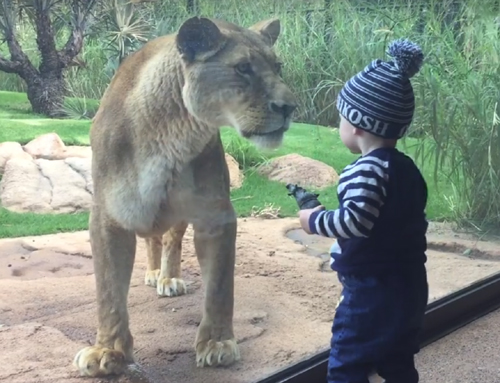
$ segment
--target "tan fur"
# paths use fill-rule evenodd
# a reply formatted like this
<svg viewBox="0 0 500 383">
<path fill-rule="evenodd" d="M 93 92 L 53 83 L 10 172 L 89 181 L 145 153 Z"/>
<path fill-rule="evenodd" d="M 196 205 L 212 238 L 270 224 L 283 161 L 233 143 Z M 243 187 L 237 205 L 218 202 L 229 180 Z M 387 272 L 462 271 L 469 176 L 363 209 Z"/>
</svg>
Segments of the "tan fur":
<svg viewBox="0 0 500 383">
<path fill-rule="evenodd" d="M 233 315 L 236 218 L 230 199 L 229 176 L 219 132 L 220 126 L 233 126 L 245 137 L 264 147 L 278 147 L 290 124 L 292 113 L 296 106 L 296 98 L 279 76 L 279 62 L 272 48 L 280 32 L 280 20 L 265 20 L 248 29 L 226 22 L 192 17 L 184 23 L 176 34 L 156 38 L 126 59 L 118 69 L 103 97 L 91 128 L 92 164 L 94 196 L 89 225 L 96 280 L 98 325 L 95 345 L 79 350 L 73 362 L 82 375 L 95 376 L 121 373 L 127 364 L 133 363 L 133 337 L 130 333 L 127 300 L 136 247 L 136 236 L 144 237 L 148 250 L 148 266 L 145 277 L 145 284 L 156 287 L 158 296 L 172 296 L 186 294 L 186 285 L 181 277 L 182 239 L 189 223 L 193 225 L 196 254 L 200 265 L 205 295 L 203 315 L 195 341 L 197 366 L 229 365 L 241 358 L 233 330 Z"/>
</svg>

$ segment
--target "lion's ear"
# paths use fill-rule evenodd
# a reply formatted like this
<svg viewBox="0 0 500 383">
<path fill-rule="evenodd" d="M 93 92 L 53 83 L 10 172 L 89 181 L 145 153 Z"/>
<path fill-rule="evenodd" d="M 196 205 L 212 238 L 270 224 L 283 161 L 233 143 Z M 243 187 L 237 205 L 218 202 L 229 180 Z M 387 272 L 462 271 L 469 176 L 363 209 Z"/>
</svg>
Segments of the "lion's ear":
<svg viewBox="0 0 500 383">
<path fill-rule="evenodd" d="M 262 35 L 270 46 L 273 46 L 276 42 L 279 36 L 281 31 L 280 20 L 276 18 L 270 19 L 261 21 L 253 25 L 249 29 L 258 33 Z"/>
<path fill-rule="evenodd" d="M 206 18 L 192 17 L 184 22 L 179 29 L 176 38 L 177 48 L 184 60 L 191 62 L 197 58 L 209 56 L 219 50 L 224 44 L 225 38 L 217 26 L 210 20 Z"/>
</svg>

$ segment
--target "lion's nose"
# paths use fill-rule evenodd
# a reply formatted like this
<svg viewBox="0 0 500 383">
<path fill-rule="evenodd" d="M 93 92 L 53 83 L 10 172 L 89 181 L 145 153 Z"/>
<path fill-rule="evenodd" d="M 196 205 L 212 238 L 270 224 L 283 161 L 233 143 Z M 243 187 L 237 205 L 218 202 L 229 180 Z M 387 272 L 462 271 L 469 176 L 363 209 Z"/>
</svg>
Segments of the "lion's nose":
<svg viewBox="0 0 500 383">
<path fill-rule="evenodd" d="M 270 103 L 270 107 L 273 112 L 281 114 L 285 117 L 283 118 L 289 118 L 297 107 L 297 105 L 295 104 L 289 103 L 282 101 L 271 101 Z"/>
</svg>

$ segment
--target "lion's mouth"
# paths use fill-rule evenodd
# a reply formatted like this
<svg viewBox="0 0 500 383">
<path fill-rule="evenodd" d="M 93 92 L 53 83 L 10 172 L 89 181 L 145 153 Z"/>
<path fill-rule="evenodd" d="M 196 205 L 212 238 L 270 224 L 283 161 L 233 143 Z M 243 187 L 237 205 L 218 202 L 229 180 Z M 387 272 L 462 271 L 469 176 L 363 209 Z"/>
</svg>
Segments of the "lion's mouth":
<svg viewBox="0 0 500 383">
<path fill-rule="evenodd" d="M 257 137 L 271 137 L 283 135 L 288 129 L 288 126 L 284 125 L 279 128 L 271 131 L 265 132 L 254 131 L 250 132 L 244 131 L 242 132 L 242 136 L 246 138 Z"/>
</svg>

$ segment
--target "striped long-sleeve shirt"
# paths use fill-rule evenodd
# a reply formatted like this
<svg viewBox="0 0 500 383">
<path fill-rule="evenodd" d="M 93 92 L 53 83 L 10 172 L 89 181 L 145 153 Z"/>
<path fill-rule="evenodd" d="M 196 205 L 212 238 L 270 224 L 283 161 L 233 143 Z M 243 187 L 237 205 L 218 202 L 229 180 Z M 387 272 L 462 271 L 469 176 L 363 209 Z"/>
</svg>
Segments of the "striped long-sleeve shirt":
<svg viewBox="0 0 500 383">
<path fill-rule="evenodd" d="M 396 149 L 380 148 L 358 159 L 344 169 L 340 176 L 337 191 L 339 202 L 338 209 L 315 212 L 310 216 L 309 223 L 310 230 L 315 234 L 338 239 L 331 248 L 331 264 L 333 269 L 339 271 L 359 271 L 398 266 L 418 260 L 425 262 L 426 238 L 427 222 L 425 218 L 425 210 L 427 198 L 427 187 L 422 175 L 411 159 Z"/>
</svg>

